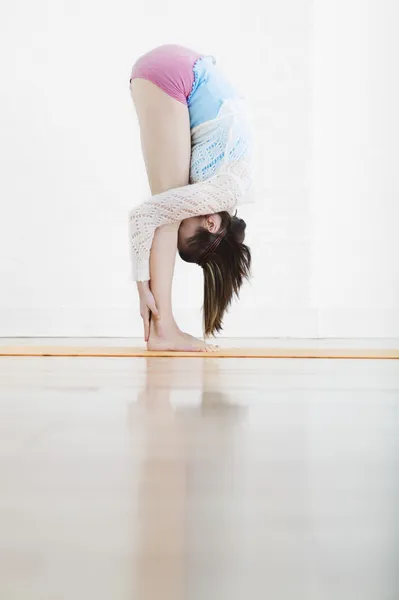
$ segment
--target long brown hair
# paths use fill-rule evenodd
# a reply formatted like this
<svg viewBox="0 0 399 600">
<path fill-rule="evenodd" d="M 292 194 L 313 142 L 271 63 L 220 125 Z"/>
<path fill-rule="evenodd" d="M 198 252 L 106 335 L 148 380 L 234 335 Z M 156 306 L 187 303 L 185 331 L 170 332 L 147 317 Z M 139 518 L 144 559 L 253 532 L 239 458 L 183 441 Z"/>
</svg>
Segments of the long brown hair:
<svg viewBox="0 0 399 600">
<path fill-rule="evenodd" d="M 244 245 L 246 222 L 226 212 L 221 212 L 221 226 L 218 233 L 211 233 L 204 227 L 200 226 L 192 237 L 187 240 L 185 247 L 179 251 L 181 258 L 187 262 L 195 262 L 202 267 L 204 275 L 204 301 L 203 310 L 205 335 L 211 335 L 222 330 L 222 322 L 224 314 L 235 296 L 239 297 L 239 291 L 244 280 L 249 278 L 251 265 L 251 252 L 248 246 Z"/>
</svg>

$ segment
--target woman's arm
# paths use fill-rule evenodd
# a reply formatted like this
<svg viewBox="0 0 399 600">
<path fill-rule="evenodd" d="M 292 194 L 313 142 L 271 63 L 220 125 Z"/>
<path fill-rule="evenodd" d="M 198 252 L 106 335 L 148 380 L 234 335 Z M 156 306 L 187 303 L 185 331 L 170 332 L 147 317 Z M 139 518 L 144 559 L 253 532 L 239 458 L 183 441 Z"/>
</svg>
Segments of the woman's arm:
<svg viewBox="0 0 399 600">
<path fill-rule="evenodd" d="M 150 252 L 155 230 L 163 225 L 179 222 L 186 218 L 226 211 L 234 210 L 242 194 L 239 182 L 235 176 L 228 173 L 221 173 L 206 181 L 173 189 L 153 196 L 147 201 L 132 210 L 130 214 L 130 234 L 133 269 L 133 279 L 137 281 L 146 281 L 150 279 L 149 266 Z"/>
</svg>

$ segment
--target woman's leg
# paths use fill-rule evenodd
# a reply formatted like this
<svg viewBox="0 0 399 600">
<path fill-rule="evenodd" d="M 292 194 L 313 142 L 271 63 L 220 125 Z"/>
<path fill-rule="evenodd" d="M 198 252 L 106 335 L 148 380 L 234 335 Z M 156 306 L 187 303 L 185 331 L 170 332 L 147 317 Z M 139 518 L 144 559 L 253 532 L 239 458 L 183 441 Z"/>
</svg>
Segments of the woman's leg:
<svg viewBox="0 0 399 600">
<path fill-rule="evenodd" d="M 187 106 L 170 97 L 151 82 L 141 79 L 134 79 L 131 83 L 132 96 L 138 116 L 140 127 L 142 149 L 152 195 L 188 184 L 191 154 L 191 143 L 189 117 Z M 179 223 L 158 228 L 155 233 L 150 256 L 151 288 L 161 317 L 158 321 L 151 320 L 148 349 L 200 350 L 205 347 L 204 342 L 183 334 L 177 327 L 172 310 L 172 284 L 177 248 L 177 236 Z"/>
</svg>

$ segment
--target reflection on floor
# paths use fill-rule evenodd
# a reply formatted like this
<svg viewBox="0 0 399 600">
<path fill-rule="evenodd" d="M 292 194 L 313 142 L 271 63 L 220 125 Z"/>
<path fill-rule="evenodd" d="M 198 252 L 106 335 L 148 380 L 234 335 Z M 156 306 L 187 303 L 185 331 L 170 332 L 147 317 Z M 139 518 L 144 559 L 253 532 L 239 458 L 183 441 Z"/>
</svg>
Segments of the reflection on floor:
<svg viewBox="0 0 399 600">
<path fill-rule="evenodd" d="M 132 359 L 5 358 L 0 360 L 0 598 L 6 600 L 90 600 L 235 600 L 269 598 L 276 600 L 395 600 L 399 597 L 399 534 L 397 514 L 399 503 L 399 362 L 391 361 L 268 360 Z"/>
</svg>

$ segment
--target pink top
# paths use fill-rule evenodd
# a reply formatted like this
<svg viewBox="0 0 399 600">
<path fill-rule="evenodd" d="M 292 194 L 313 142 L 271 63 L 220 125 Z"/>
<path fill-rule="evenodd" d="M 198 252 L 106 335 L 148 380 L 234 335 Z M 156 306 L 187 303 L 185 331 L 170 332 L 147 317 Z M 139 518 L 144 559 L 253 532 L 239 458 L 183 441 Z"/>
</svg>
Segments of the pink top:
<svg viewBox="0 0 399 600">
<path fill-rule="evenodd" d="M 184 47 L 176 45 L 164 45 L 150 51 L 138 59 L 132 70 L 131 79 L 138 78 L 145 79 L 155 84 L 171 97 L 187 105 L 187 99 L 191 92 L 194 81 L 194 75 L 193 68 L 195 63 L 202 55 L 195 52 Z"/>
</svg>

